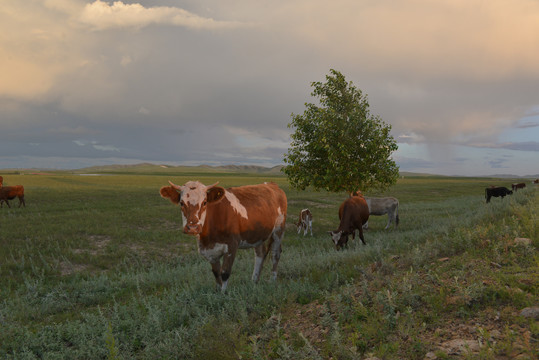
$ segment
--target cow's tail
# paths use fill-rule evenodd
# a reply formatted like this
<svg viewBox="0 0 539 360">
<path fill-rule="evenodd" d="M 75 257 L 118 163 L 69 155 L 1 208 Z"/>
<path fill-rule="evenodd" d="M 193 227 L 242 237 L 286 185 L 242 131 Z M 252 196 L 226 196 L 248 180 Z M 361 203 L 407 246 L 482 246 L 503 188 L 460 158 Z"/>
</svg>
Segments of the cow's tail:
<svg viewBox="0 0 539 360">
<path fill-rule="evenodd" d="M 400 225 L 399 224 L 399 203 L 397 203 L 396 212 L 396 226 Z"/>
</svg>

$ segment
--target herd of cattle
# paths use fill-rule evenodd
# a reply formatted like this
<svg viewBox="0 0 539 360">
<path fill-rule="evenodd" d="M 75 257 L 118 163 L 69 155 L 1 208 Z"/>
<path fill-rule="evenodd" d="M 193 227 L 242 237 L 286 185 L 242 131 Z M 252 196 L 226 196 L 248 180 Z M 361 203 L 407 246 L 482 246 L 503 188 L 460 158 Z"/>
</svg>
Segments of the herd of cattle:
<svg viewBox="0 0 539 360">
<path fill-rule="evenodd" d="M 511 195 L 519 189 L 523 189 L 526 187 L 526 183 L 513 183 L 512 186 L 512 190 L 507 189 L 509 188 L 503 187 L 499 187 L 491 186 L 485 189 L 485 193 L 486 203 L 490 202 L 491 197 L 501 197 L 503 198 L 508 195 Z M 537 179 L 533 181 L 534 185 L 539 183 L 539 179 Z"/>
<path fill-rule="evenodd" d="M 237 249 L 254 248 L 255 258 L 252 280 L 258 282 L 266 256 L 271 252 L 272 266 L 272 279 L 276 279 L 278 264 L 282 250 L 281 245 L 285 230 L 285 221 L 287 213 L 287 199 L 283 190 L 273 183 L 226 188 L 220 187 L 217 183 L 207 186 L 197 181 L 190 181 L 181 186 L 168 181 L 170 185 L 161 187 L 160 195 L 176 205 L 180 205 L 184 233 L 196 236 L 199 253 L 210 263 L 218 288 L 225 292 Z M 346 247 L 350 234 L 354 240 L 357 229 L 361 242 L 365 244 L 363 229 L 367 228 L 370 215 L 388 215 L 387 230 L 393 222 L 395 229 L 399 223 L 399 201 L 394 197 L 379 198 L 365 197 L 359 190 L 352 193 L 339 207 L 339 225 L 337 229 L 328 232 L 337 250 Z M 302 209 L 296 224 L 298 235 L 303 231 L 303 235 L 313 234 L 313 213 L 308 209 Z M 489 187 L 484 191 L 488 203 L 491 197 L 503 197 L 525 187 L 524 183 L 512 185 L 513 191 L 503 187 Z M 539 183 L 539 178 L 534 183 Z"/>
<path fill-rule="evenodd" d="M 24 205 L 25 207 L 24 192 L 24 188 L 22 185 L 8 186 L 3 186 L 3 178 L 4 177 L 0 176 L 0 207 L 4 207 L 3 206 L 4 201 L 10 208 L 9 200 L 13 200 L 17 197 L 19 200 L 19 206 Z"/>
<path fill-rule="evenodd" d="M 228 188 L 219 187 L 217 183 L 207 186 L 197 181 L 190 181 L 181 186 L 169 181 L 170 186 L 163 186 L 160 190 L 160 195 L 181 207 L 184 234 L 196 235 L 199 253 L 210 262 L 218 287 L 225 292 L 237 249 L 253 248 L 255 253 L 255 264 L 251 280 L 257 282 L 267 255 L 271 252 L 273 280 L 277 278 L 277 268 L 281 253 L 281 245 L 285 230 L 285 223 L 287 212 L 287 198 L 283 190 L 274 183 L 268 183 Z M 340 222 L 337 229 L 328 232 L 337 250 L 346 247 L 350 234 L 354 240 L 357 229 L 361 242 L 366 245 L 363 230 L 368 228 L 369 215 L 388 215 L 387 230 L 393 222 L 395 229 L 399 223 L 399 201 L 394 197 L 378 198 L 364 196 L 359 190 L 353 193 L 340 205 L 338 214 Z M 9 200 L 19 198 L 19 207 L 25 205 L 23 185 L 3 186 L 3 177 L 0 175 L 0 207 L 4 202 L 10 207 Z M 304 237 L 308 232 L 313 236 L 313 213 L 308 209 L 302 209 L 296 224 L 298 234 L 303 230 Z M 505 187 L 489 187 L 485 189 L 486 203 L 490 202 L 491 197 L 503 197 L 525 187 L 525 183 L 512 184 L 512 191 Z M 539 184 L 539 178 L 532 183 Z"/>
</svg>

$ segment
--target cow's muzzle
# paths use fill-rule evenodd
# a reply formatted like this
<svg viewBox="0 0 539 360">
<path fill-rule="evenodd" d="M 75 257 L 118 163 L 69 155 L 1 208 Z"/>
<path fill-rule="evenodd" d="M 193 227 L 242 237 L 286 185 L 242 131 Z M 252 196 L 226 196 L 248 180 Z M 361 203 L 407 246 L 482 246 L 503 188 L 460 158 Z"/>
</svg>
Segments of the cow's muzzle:
<svg viewBox="0 0 539 360">
<path fill-rule="evenodd" d="M 202 230 L 202 226 L 199 224 L 195 223 L 191 224 L 191 223 L 184 226 L 183 232 L 186 234 L 196 235 L 200 234 Z"/>
</svg>

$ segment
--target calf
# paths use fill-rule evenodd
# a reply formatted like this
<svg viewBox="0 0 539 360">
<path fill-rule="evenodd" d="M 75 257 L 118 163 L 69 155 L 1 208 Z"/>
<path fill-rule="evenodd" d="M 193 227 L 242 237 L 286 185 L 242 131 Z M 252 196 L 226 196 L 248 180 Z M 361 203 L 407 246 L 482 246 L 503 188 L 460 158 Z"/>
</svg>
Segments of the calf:
<svg viewBox="0 0 539 360">
<path fill-rule="evenodd" d="M 309 230 L 312 237 L 312 227 L 313 217 L 311 211 L 308 209 L 304 209 L 300 211 L 300 212 L 298 221 L 296 225 L 297 227 L 297 233 L 299 234 L 302 230 L 304 231 L 303 235 L 305 236 Z"/>
<path fill-rule="evenodd" d="M 370 215 L 375 215 L 379 216 L 387 214 L 388 216 L 388 222 L 385 229 L 389 228 L 393 221 L 395 228 L 399 225 L 399 218 L 398 211 L 399 203 L 398 199 L 392 197 L 380 198 L 364 197 L 368 206 Z M 368 221 L 366 221 L 363 227 L 368 230 Z"/>
<path fill-rule="evenodd" d="M 258 282 L 266 255 L 271 251 L 273 264 L 272 278 L 277 279 L 277 268 L 281 252 L 281 243 L 284 235 L 287 206 L 287 199 L 285 193 L 274 183 L 226 188 L 220 187 L 215 184 L 207 186 L 197 181 L 190 181 L 181 187 L 169 181 L 171 186 L 165 186 L 160 189 L 161 196 L 168 199 L 173 203 L 181 206 L 184 233 L 196 236 L 199 253 L 210 262 L 217 285 L 224 292 L 226 288 L 236 254 L 238 249 L 253 248 L 255 253 L 255 262 L 252 280 Z"/>
<path fill-rule="evenodd" d="M 504 198 L 506 195 L 510 195 L 514 192 L 505 187 L 490 187 L 485 189 L 486 204 L 490 202 L 491 197 L 500 197 Z"/>
<path fill-rule="evenodd" d="M 515 192 L 519 189 L 523 189 L 527 186 L 526 185 L 525 183 L 513 183 L 512 186 L 512 191 L 516 191 Z"/>
<path fill-rule="evenodd" d="M 16 185 L 14 186 L 4 186 L 0 188 L 0 207 L 3 207 L 3 202 L 4 202 L 9 206 L 7 207 L 11 207 L 8 201 L 13 199 L 18 196 L 19 202 L 19 209 L 23 204 L 25 208 L 24 191 L 24 187 L 21 185 Z"/>
<path fill-rule="evenodd" d="M 332 240 L 335 245 L 336 249 L 340 249 L 347 244 L 349 235 L 352 234 L 353 240 L 355 237 L 355 230 L 359 230 L 359 236 L 364 245 L 366 244 L 363 234 L 362 227 L 368 221 L 369 215 L 369 209 L 365 199 L 361 196 L 352 196 L 344 201 L 339 208 L 339 215 L 340 223 L 337 230 L 328 232 L 331 236 Z"/>
</svg>

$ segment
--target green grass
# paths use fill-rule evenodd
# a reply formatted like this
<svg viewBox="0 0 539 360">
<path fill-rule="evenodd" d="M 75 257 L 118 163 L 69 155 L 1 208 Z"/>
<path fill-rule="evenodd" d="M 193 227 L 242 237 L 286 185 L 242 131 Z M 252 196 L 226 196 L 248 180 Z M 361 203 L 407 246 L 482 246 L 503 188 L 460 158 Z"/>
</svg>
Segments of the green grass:
<svg viewBox="0 0 539 360">
<path fill-rule="evenodd" d="M 223 173 L 112 174 L 105 176 L 82 176 L 65 173 L 42 175 L 3 175 L 6 185 L 24 184 L 27 208 L 17 208 L 18 201 L 12 201 L 12 209 L 0 208 L 0 358 L 131 359 L 157 358 L 304 359 L 327 358 L 352 359 L 370 354 L 389 359 L 423 359 L 428 351 L 437 351 L 436 342 L 455 333 L 458 324 L 485 324 L 473 335 L 487 338 L 494 325 L 500 334 L 477 358 L 512 355 L 515 351 L 531 357 L 537 349 L 538 323 L 517 317 L 521 308 L 538 304 L 538 192 L 531 188 L 504 199 L 496 198 L 485 205 L 484 188 L 492 184 L 508 186 L 512 180 L 432 177 L 406 177 L 385 194 L 399 198 L 401 222 L 397 230 L 383 231 L 388 217 L 372 217 L 366 235 L 367 247 L 353 241 L 345 251 L 335 251 L 327 233 L 338 226 L 337 208 L 347 194 L 290 190 L 283 176 Z M 226 295 L 216 291 L 209 264 L 197 254 L 194 239 L 181 233 L 180 209 L 160 197 L 157 191 L 170 179 L 179 185 L 194 178 L 208 184 L 218 181 L 224 187 L 275 181 L 286 190 L 289 204 L 287 226 L 277 283 L 269 281 L 269 267 L 266 263 L 259 285 L 250 281 L 253 264 L 253 251 L 242 251 L 236 259 Z M 301 208 L 309 207 L 314 215 L 314 237 L 297 235 L 294 224 Z M 514 237 L 532 238 L 532 246 L 514 246 Z"/>
</svg>

